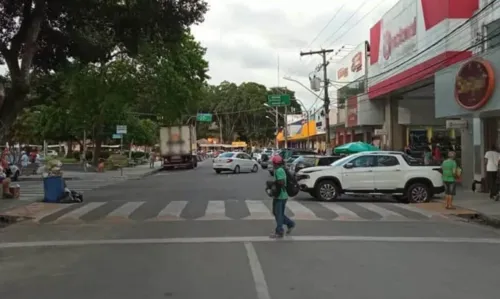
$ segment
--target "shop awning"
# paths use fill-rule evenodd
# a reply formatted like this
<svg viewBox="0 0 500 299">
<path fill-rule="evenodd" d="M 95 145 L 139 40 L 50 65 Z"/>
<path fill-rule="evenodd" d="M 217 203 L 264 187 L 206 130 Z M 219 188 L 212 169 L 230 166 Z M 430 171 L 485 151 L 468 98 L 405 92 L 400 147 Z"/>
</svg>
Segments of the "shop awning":
<svg viewBox="0 0 500 299">
<path fill-rule="evenodd" d="M 316 126 L 316 122 L 312 120 L 302 125 L 301 129 L 298 132 L 298 133 L 288 138 L 289 141 L 294 141 L 305 140 L 309 137 L 311 137 L 317 134 Z M 278 141 L 284 141 L 284 138 L 283 131 L 280 131 L 277 136 Z"/>
</svg>

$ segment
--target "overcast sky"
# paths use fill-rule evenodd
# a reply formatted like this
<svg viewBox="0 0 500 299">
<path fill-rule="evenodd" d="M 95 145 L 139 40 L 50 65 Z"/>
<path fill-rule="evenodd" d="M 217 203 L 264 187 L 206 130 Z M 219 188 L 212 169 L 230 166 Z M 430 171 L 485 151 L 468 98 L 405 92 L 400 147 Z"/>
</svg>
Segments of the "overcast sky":
<svg viewBox="0 0 500 299">
<path fill-rule="evenodd" d="M 247 81 L 254 81 L 270 87 L 278 85 L 278 55 L 280 63 L 280 77 L 289 76 L 308 86 L 308 75 L 320 61 L 320 57 L 299 57 L 300 50 L 314 50 L 322 48 L 347 49 L 369 39 L 369 30 L 398 0 L 241 0 L 208 0 L 210 7 L 205 22 L 193 29 L 195 36 L 207 49 L 207 58 L 210 64 L 211 83 L 217 84 L 225 80 L 239 83 Z M 279 84 L 296 91 L 298 97 L 308 108 L 314 103 L 315 97 L 298 84 L 280 78 Z M 346 55 L 349 51 L 339 51 L 338 56 Z M 332 20 L 326 29 L 316 37 L 330 20 Z"/>
</svg>

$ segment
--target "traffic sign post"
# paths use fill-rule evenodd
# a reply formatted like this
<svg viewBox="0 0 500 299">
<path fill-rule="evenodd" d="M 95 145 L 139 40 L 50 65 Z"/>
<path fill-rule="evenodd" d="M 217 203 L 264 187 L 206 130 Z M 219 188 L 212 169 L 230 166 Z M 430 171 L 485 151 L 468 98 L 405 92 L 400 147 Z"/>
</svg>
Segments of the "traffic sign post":
<svg viewBox="0 0 500 299">
<path fill-rule="evenodd" d="M 268 99 L 267 105 L 274 107 L 283 106 L 289 106 L 291 103 L 290 95 L 286 94 L 282 94 L 280 95 L 268 95 L 267 99 Z"/>
<path fill-rule="evenodd" d="M 127 134 L 127 126 L 125 125 L 117 125 L 116 128 L 116 134 Z"/>
<path fill-rule="evenodd" d="M 196 120 L 200 122 L 212 122 L 212 114 L 208 113 L 198 113 L 196 117 Z"/>
<path fill-rule="evenodd" d="M 123 135 L 126 134 L 127 134 L 127 126 L 125 125 L 117 125 L 116 128 L 116 134 L 113 135 L 113 138 L 116 135 L 120 135 L 120 154 L 123 154 Z"/>
</svg>

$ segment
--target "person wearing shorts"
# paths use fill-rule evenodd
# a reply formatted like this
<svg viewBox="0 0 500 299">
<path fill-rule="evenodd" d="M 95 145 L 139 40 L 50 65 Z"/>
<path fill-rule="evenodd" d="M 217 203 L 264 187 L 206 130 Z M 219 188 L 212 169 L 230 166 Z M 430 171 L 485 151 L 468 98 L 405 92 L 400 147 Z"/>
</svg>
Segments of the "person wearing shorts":
<svg viewBox="0 0 500 299">
<path fill-rule="evenodd" d="M 442 170 L 442 177 L 445 188 L 445 209 L 452 209 L 454 208 L 452 204 L 453 198 L 456 193 L 456 181 L 457 165 L 455 159 L 455 152 L 450 151 L 448 154 L 448 158 L 443 162 L 441 166 Z"/>
</svg>

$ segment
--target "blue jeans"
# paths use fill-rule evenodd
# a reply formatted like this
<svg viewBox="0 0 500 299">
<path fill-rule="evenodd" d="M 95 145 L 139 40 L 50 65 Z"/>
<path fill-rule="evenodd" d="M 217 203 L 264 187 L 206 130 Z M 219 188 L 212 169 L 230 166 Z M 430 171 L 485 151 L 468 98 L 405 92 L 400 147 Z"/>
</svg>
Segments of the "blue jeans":
<svg viewBox="0 0 500 299">
<path fill-rule="evenodd" d="M 286 205 L 287 200 L 273 199 L 273 215 L 275 216 L 276 224 L 277 225 L 275 231 L 276 234 L 284 234 L 283 225 L 285 225 L 289 228 L 294 228 L 295 224 L 292 220 L 285 215 L 285 211 Z"/>
</svg>

